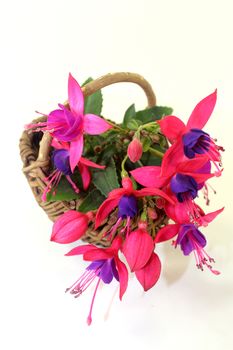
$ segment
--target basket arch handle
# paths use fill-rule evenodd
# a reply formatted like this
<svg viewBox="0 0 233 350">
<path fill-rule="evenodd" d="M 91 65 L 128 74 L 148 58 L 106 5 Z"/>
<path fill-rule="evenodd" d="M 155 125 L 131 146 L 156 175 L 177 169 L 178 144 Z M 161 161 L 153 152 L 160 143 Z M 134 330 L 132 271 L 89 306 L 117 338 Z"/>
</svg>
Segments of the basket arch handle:
<svg viewBox="0 0 233 350">
<path fill-rule="evenodd" d="M 94 80 L 88 83 L 84 86 L 82 88 L 83 93 L 85 97 L 89 96 L 101 89 L 107 86 L 117 83 L 124 82 L 128 82 L 136 84 L 140 86 L 143 90 L 147 98 L 148 107 L 156 106 L 156 97 L 154 92 L 149 82 L 145 78 L 140 75 L 136 73 L 124 72 L 118 72 L 116 73 L 109 73 Z M 51 135 L 47 132 L 45 132 L 40 143 L 40 147 L 38 157 L 36 163 L 44 163 L 48 161 L 49 157 L 50 147 L 52 139 Z M 67 100 L 64 104 L 68 104 Z"/>
</svg>

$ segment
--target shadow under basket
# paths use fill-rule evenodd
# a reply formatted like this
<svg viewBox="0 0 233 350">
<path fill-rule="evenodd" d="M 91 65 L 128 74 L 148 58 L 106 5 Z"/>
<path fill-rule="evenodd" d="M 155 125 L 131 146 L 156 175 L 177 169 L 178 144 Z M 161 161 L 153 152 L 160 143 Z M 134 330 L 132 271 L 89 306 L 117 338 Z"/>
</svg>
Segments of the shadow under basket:
<svg viewBox="0 0 233 350">
<path fill-rule="evenodd" d="M 23 171 L 35 198 L 40 207 L 44 210 L 50 219 L 54 222 L 60 215 L 69 210 L 78 210 L 78 208 L 82 202 L 82 199 L 78 199 L 69 201 L 62 201 L 46 202 L 42 201 L 42 193 L 46 187 L 45 178 L 49 175 L 51 168 L 50 156 L 51 152 L 51 136 L 47 133 L 38 132 L 34 133 L 25 130 L 22 134 L 19 145 L 21 158 L 23 163 Z M 81 88 L 85 97 L 94 93 L 104 87 L 115 83 L 124 82 L 129 82 L 137 84 L 143 89 L 147 97 L 149 107 L 156 105 L 156 100 L 155 95 L 149 83 L 141 76 L 135 73 L 128 73 L 123 72 L 119 73 L 111 73 L 92 81 Z M 103 223 L 101 227 L 95 231 L 93 222 L 89 225 L 88 229 L 82 239 L 84 241 L 105 247 L 107 247 L 111 244 L 110 240 L 103 236 L 113 225 L 117 219 L 117 210 L 114 211 Z M 159 228 L 167 222 L 167 218 L 164 214 L 156 224 L 156 227 Z M 41 117 L 33 120 L 33 123 L 37 123 L 46 121 L 47 117 Z"/>
</svg>

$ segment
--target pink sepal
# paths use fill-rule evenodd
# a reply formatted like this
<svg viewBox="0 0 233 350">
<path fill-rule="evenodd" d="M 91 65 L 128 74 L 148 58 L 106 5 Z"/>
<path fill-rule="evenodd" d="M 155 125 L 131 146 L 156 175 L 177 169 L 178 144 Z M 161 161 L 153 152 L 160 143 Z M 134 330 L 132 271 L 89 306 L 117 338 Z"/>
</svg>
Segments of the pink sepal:
<svg viewBox="0 0 233 350">
<path fill-rule="evenodd" d="M 171 143 L 175 142 L 178 138 L 185 130 L 185 124 L 178 118 L 174 116 L 167 116 L 157 122 L 160 126 L 161 132 L 168 138 Z"/>
<path fill-rule="evenodd" d="M 113 127 L 102 118 L 96 115 L 92 114 L 86 114 L 84 117 L 84 130 L 87 134 L 94 135 L 98 135 L 103 133 L 112 128 Z"/>
<path fill-rule="evenodd" d="M 144 288 L 144 292 L 150 289 L 155 285 L 158 280 L 160 276 L 161 270 L 161 263 L 159 258 L 157 254 L 153 252 L 148 262 L 142 269 L 135 271 L 135 274 L 139 282 L 142 286 Z"/>
<path fill-rule="evenodd" d="M 77 115 L 83 115 L 84 107 L 84 98 L 83 93 L 79 84 L 78 83 L 71 74 L 69 74 L 68 83 L 68 98 L 69 104 L 71 111 L 75 113 Z"/>
<path fill-rule="evenodd" d="M 176 234 L 177 236 L 180 226 L 180 224 L 169 224 L 160 229 L 156 235 L 154 242 L 157 243 L 163 242 L 169 240 L 175 236 Z"/>
<path fill-rule="evenodd" d="M 208 121 L 212 113 L 216 103 L 217 97 L 217 88 L 214 92 L 203 99 L 198 103 L 191 114 L 187 124 L 187 128 L 189 129 L 194 128 L 202 129 Z"/>
</svg>

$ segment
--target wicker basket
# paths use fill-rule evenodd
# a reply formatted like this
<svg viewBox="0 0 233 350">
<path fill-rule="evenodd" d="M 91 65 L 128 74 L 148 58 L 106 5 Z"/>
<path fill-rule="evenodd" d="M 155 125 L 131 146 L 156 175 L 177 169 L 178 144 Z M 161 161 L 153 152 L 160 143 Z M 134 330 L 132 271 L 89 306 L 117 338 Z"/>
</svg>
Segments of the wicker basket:
<svg viewBox="0 0 233 350">
<path fill-rule="evenodd" d="M 27 179 L 36 200 L 39 205 L 47 214 L 49 218 L 53 221 L 66 211 L 72 209 L 77 209 L 81 203 L 80 199 L 67 202 L 68 201 L 43 202 L 41 198 L 43 192 L 46 186 L 44 179 L 49 173 L 50 169 L 51 136 L 47 133 L 29 133 L 28 131 L 24 131 L 21 137 L 19 146 L 21 158 L 23 162 L 23 171 Z M 133 73 L 122 73 L 114 73 L 103 76 L 85 85 L 82 89 L 84 96 L 88 96 L 106 86 L 120 82 L 129 82 L 137 84 L 143 89 L 147 97 L 148 103 L 148 107 L 153 107 L 156 103 L 155 95 L 149 83 L 140 75 Z M 116 213 L 113 213 L 103 224 L 98 231 L 93 231 L 93 225 L 91 225 L 82 240 L 86 241 L 104 246 L 109 246 L 111 242 L 102 235 L 115 223 L 117 218 Z M 159 227 L 166 222 L 166 217 L 161 217 L 157 223 L 157 227 Z M 46 117 L 42 117 L 32 121 L 35 123 L 46 121 Z"/>
</svg>

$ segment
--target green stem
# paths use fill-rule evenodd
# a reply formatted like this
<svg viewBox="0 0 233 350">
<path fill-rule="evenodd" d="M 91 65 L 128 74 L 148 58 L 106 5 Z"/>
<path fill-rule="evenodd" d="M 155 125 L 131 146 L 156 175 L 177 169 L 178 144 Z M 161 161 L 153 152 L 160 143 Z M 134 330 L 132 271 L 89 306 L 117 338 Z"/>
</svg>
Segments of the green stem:
<svg viewBox="0 0 233 350">
<path fill-rule="evenodd" d="M 122 128 L 118 125 L 105 118 L 104 118 L 107 122 L 109 124 L 115 129 L 116 129 L 124 133 L 128 133 L 127 132 L 126 130 Z"/>
<path fill-rule="evenodd" d="M 127 153 L 123 160 L 121 164 L 121 170 L 122 168 L 121 174 L 122 179 L 123 177 L 127 177 L 128 175 L 128 173 L 125 169 L 125 164 L 128 158 L 128 157 Z"/>
<path fill-rule="evenodd" d="M 155 149 L 150 147 L 148 150 L 153 154 L 161 158 L 163 158 L 164 155 L 165 154 Z"/>
</svg>

